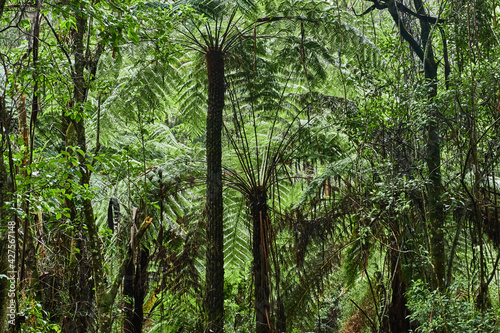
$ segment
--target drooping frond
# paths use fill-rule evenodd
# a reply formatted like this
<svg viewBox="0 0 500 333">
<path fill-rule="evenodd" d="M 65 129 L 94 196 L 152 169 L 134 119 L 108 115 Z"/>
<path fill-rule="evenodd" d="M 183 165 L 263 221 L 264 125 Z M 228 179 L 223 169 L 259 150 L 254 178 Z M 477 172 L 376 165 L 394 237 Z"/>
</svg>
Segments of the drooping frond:
<svg viewBox="0 0 500 333">
<path fill-rule="evenodd" d="M 225 269 L 228 274 L 238 274 L 242 271 L 246 270 L 251 257 L 251 254 L 249 246 L 251 237 L 250 233 L 251 227 L 251 219 L 247 212 L 243 198 L 236 191 L 227 189 L 224 197 L 226 202 L 224 210 L 225 211 L 224 224 L 224 261 Z"/>
<path fill-rule="evenodd" d="M 328 282 L 327 280 L 331 273 L 339 264 L 339 251 L 328 251 L 308 260 L 299 278 L 296 270 L 292 268 L 283 274 L 284 276 L 282 288 L 283 296 L 285 303 L 286 314 L 287 320 L 294 322 L 297 326 L 305 324 L 301 321 L 315 313 L 315 295 L 320 294 L 324 287 Z M 308 313 L 309 316 L 303 315 Z"/>
<path fill-rule="evenodd" d="M 353 170 L 353 166 L 356 161 L 357 157 L 356 153 L 351 153 L 331 164 L 330 164 L 322 174 L 310 182 L 304 191 L 301 197 L 295 205 L 293 209 L 298 209 L 310 199 L 317 192 L 319 187 L 323 185 L 327 179 L 332 179 L 340 176 L 349 175 Z"/>
<path fill-rule="evenodd" d="M 182 77 L 181 84 L 179 88 L 178 100 L 179 104 L 179 120 L 182 119 L 182 122 L 179 121 L 192 138 L 200 137 L 203 134 L 206 120 L 206 88 L 207 83 L 204 77 L 206 74 L 202 57 L 198 53 L 193 61 L 185 60 L 180 68 Z"/>
</svg>

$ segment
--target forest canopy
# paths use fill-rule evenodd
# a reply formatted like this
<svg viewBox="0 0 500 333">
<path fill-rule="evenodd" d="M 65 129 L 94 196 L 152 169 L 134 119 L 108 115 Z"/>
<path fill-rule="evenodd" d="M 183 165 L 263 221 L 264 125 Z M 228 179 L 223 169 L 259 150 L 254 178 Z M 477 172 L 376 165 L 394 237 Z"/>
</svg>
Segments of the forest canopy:
<svg viewBox="0 0 500 333">
<path fill-rule="evenodd" d="M 0 332 L 212 332 L 301 333 L 500 332 L 500 4 L 495 0 L 283 0 L 162 0 L 0 0 Z"/>
</svg>

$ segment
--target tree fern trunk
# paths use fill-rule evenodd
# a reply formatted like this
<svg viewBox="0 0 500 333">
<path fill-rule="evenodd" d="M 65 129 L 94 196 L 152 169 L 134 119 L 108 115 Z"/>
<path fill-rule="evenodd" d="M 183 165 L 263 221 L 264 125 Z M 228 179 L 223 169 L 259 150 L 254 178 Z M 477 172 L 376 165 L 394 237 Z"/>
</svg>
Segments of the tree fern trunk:
<svg viewBox="0 0 500 333">
<path fill-rule="evenodd" d="M 253 260 L 254 290 L 255 298 L 256 333 L 267 333 L 271 332 L 270 308 L 269 299 L 269 295 L 270 291 L 269 286 L 269 250 L 268 238 L 269 224 L 267 201 L 267 197 L 265 188 L 261 186 L 257 186 L 252 191 L 250 195 L 250 206 L 253 223 L 253 250 L 252 248 Z"/>
<path fill-rule="evenodd" d="M 207 175 L 207 193 L 206 202 L 207 224 L 206 282 L 205 304 L 208 323 L 207 331 L 222 332 L 224 323 L 224 297 L 223 293 L 224 277 L 223 232 L 222 174 L 221 160 L 222 156 L 221 135 L 223 121 L 222 116 L 224 105 L 225 88 L 224 83 L 224 60 L 222 50 L 209 50 L 206 54 L 208 81 L 208 106 L 206 135 Z"/>
<path fill-rule="evenodd" d="M 131 248 L 130 250 L 130 259 L 125 272 L 124 278 L 123 293 L 126 298 L 126 303 L 125 316 L 123 324 L 123 332 L 128 333 L 142 333 L 143 317 L 143 311 L 144 299 L 147 292 L 148 283 L 147 282 L 147 268 L 149 260 L 149 250 L 143 246 L 137 255 L 135 267 L 134 264 L 134 255 Z"/>
<path fill-rule="evenodd" d="M 136 272 L 135 280 L 134 301 L 134 316 L 132 321 L 134 328 L 134 333 L 141 333 L 143 324 L 143 313 L 144 299 L 147 293 L 148 283 L 148 279 L 147 268 L 149 260 L 149 251 L 146 247 L 142 247 L 138 254 Z"/>
</svg>

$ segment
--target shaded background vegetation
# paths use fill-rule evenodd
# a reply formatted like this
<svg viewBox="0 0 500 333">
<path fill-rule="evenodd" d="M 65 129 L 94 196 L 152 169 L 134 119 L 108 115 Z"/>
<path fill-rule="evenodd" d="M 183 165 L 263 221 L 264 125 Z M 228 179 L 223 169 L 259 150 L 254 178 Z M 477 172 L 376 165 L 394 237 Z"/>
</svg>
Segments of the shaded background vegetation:
<svg viewBox="0 0 500 333">
<path fill-rule="evenodd" d="M 500 330 L 499 222 L 500 93 L 499 4 L 494 0 L 432 1 L 188 1 L 0 0 L 0 118 L 2 135 L 0 160 L 0 332 L 22 332 L 496 332 Z M 9 317 L 11 300 L 15 306 L 14 317 Z"/>
</svg>

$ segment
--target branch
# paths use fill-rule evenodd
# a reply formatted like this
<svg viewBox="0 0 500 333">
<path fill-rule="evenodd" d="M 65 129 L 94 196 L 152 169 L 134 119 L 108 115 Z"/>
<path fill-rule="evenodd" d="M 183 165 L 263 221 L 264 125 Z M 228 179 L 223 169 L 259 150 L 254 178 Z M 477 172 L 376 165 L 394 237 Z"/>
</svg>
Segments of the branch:
<svg viewBox="0 0 500 333">
<path fill-rule="evenodd" d="M 447 22 L 446 21 L 446 20 L 425 15 L 419 14 L 414 12 L 403 4 L 397 1 L 395 1 L 395 6 L 396 4 L 397 9 L 419 19 L 420 19 L 432 24 L 443 23 Z"/>
<path fill-rule="evenodd" d="M 51 30 L 53 34 L 57 41 L 57 44 L 66 57 L 67 60 L 71 70 L 72 75 L 73 77 L 74 69 L 73 64 L 71 60 L 71 58 L 67 51 L 64 47 L 63 44 L 59 38 L 59 37 L 57 33 L 53 27 L 50 22 L 44 14 L 43 17 L 47 23 Z"/>
<path fill-rule="evenodd" d="M 111 1 L 109 0 L 105 1 L 112 7 L 113 7 L 119 11 L 120 13 L 124 13 L 123 9 L 118 6 Z"/>
<path fill-rule="evenodd" d="M 399 13 L 400 11 L 408 14 L 412 16 L 428 23 L 435 24 L 442 23 L 446 22 L 446 20 L 425 15 L 416 13 L 414 12 L 402 3 L 392 0 L 384 1 L 383 3 L 376 0 L 367 0 L 373 3 L 366 11 L 359 15 L 354 12 L 355 16 L 362 16 L 367 14 L 376 9 L 385 9 L 387 8 L 400 31 L 400 33 L 404 40 L 408 42 L 413 50 L 417 55 L 421 61 L 424 61 L 424 52 L 422 48 L 409 32 L 403 24 L 400 18 Z"/>
<path fill-rule="evenodd" d="M 367 0 L 374 3 L 373 5 L 366 10 L 362 14 L 358 15 L 354 10 L 354 7 L 353 9 L 355 16 L 363 16 L 367 14 L 376 9 L 380 9 L 379 10 L 388 8 L 387 4 L 383 3 L 381 3 L 377 0 Z"/>
<path fill-rule="evenodd" d="M 444 29 L 443 30 L 442 26 L 438 25 L 438 27 L 442 36 L 443 48 L 443 52 L 445 71 L 445 81 L 446 89 L 449 89 L 449 75 L 451 71 L 451 67 L 450 64 L 448 54 L 447 42 Z"/>
<path fill-rule="evenodd" d="M 368 320 L 370 324 L 374 330 L 375 331 L 376 331 L 376 327 L 373 321 L 372 320 L 361 307 L 356 304 L 352 298 L 349 298 L 350 301 L 354 304 L 356 308 L 358 308 L 361 312 Z"/>
<path fill-rule="evenodd" d="M 418 43 L 413 37 L 406 29 L 401 20 L 399 16 L 399 12 L 394 3 L 392 3 L 387 7 L 394 21 L 398 27 L 400 31 L 400 33 L 404 40 L 408 42 L 413 50 L 417 55 L 422 62 L 424 61 L 424 51 Z"/>
<path fill-rule="evenodd" d="M 353 9 L 354 15 L 360 17 L 365 15 L 373 11 L 374 10 L 378 8 L 374 5 L 371 6 L 361 14 L 357 14 L 354 8 Z"/>
<path fill-rule="evenodd" d="M 416 17 L 421 18 L 420 16 L 426 16 L 415 13 L 397 1 L 391 0 L 384 1 L 383 3 L 376 0 L 366 0 L 373 3 L 369 8 L 359 15 L 354 12 L 355 16 L 363 16 L 371 12 L 376 9 L 382 10 L 387 8 L 397 26 L 403 39 L 409 43 L 412 49 L 417 55 L 422 62 L 424 61 L 424 53 L 421 47 L 418 43 L 413 37 L 406 29 L 401 20 L 399 16 L 399 10 L 400 10 Z M 434 18 L 429 18 L 438 21 L 440 21 Z"/>
</svg>

